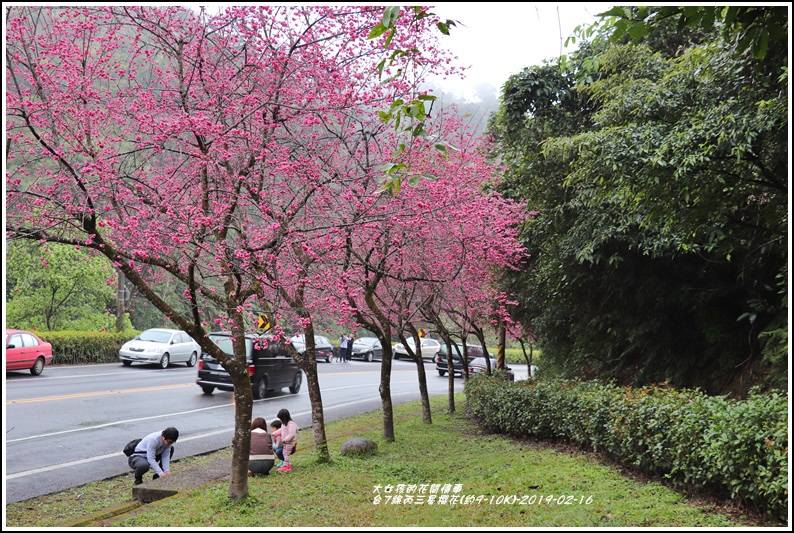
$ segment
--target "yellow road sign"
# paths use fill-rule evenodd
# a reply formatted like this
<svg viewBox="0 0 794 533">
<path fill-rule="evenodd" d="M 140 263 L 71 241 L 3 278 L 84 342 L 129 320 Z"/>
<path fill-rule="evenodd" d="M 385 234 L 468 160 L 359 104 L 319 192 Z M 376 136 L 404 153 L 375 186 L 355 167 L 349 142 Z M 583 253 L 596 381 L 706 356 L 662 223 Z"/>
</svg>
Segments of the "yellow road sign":
<svg viewBox="0 0 794 533">
<path fill-rule="evenodd" d="M 271 324 L 269 322 L 267 315 L 260 315 L 258 318 L 257 324 L 257 328 L 263 331 L 267 331 L 271 328 Z"/>
</svg>

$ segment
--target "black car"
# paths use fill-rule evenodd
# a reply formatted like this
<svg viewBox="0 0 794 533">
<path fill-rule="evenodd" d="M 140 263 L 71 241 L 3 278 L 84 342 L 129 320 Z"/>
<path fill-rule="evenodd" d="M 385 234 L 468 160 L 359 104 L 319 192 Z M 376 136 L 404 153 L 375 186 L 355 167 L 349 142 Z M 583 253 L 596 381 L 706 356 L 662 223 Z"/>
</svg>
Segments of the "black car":
<svg viewBox="0 0 794 533">
<path fill-rule="evenodd" d="M 355 340 L 353 344 L 353 348 L 351 356 L 353 358 L 360 358 L 369 362 L 382 359 L 382 345 L 378 338 L 374 337 L 362 337 Z"/>
<path fill-rule="evenodd" d="M 302 383 L 302 371 L 280 342 L 273 341 L 272 337 L 246 334 L 245 339 L 248 364 L 248 371 L 251 381 L 254 399 L 264 398 L 268 392 L 288 387 L 291 393 L 298 394 Z M 206 395 L 212 394 L 217 389 L 231 392 L 235 389 L 228 373 L 221 364 L 206 352 L 202 352 L 201 358 L 198 364 L 198 377 L 196 381 Z M 231 332 L 209 333 L 209 338 L 225 352 L 233 355 Z"/>
<path fill-rule="evenodd" d="M 482 346 L 477 345 L 466 345 L 468 375 L 480 373 L 485 373 L 487 370 L 487 364 Z M 453 374 L 457 376 L 463 376 L 463 366 L 459 354 L 463 352 L 463 345 L 460 343 L 453 345 L 452 350 Z M 448 371 L 446 344 L 442 342 L 442 347 L 435 359 L 437 372 L 441 376 L 445 376 Z M 490 361 L 491 371 L 496 370 L 496 359 L 490 356 Z M 514 379 L 512 371 L 510 367 L 505 366 L 505 370 L 510 380 Z"/>
<path fill-rule="evenodd" d="M 324 360 L 327 363 L 331 363 L 331 361 L 334 356 L 334 346 L 326 336 L 315 335 L 315 347 L 316 361 L 319 362 Z M 290 342 L 298 353 L 303 354 L 306 348 L 305 343 L 305 335 L 301 334 L 297 334 L 290 339 Z"/>
<path fill-rule="evenodd" d="M 441 347 L 439 351 L 434 358 L 436 364 L 436 368 L 440 376 L 444 376 L 448 372 L 447 351 L 447 344 L 442 342 Z M 459 354 L 463 353 L 464 347 L 462 343 L 452 344 L 452 351 L 453 371 L 455 375 L 462 375 L 462 365 Z M 466 345 L 467 353 L 469 359 L 483 355 L 482 347 L 477 345 Z"/>
</svg>

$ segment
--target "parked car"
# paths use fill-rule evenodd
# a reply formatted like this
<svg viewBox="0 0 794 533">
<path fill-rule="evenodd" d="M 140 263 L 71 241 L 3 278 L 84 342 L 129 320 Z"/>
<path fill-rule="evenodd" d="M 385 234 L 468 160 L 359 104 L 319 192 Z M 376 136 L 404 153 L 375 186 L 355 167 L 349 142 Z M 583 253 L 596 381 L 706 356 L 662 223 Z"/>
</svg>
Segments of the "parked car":
<svg viewBox="0 0 794 533">
<path fill-rule="evenodd" d="M 362 337 L 355 340 L 351 357 L 358 358 L 371 362 L 374 360 L 382 360 L 382 345 L 378 338 L 374 337 Z"/>
<path fill-rule="evenodd" d="M 423 360 L 434 361 L 436 355 L 439 351 L 441 347 L 441 343 L 436 340 L 428 338 L 422 338 L 420 343 Z M 394 348 L 394 359 L 407 358 L 409 357 L 406 347 L 401 343 L 397 343 Z M 407 339 L 407 343 L 414 353 L 416 353 L 413 338 Z"/>
<path fill-rule="evenodd" d="M 323 360 L 329 364 L 334 356 L 334 346 L 326 336 L 315 335 L 315 343 L 316 359 L 318 362 Z M 303 354 L 306 348 L 305 341 L 305 335 L 301 334 L 297 334 L 288 340 L 291 343 L 297 352 Z"/>
<path fill-rule="evenodd" d="M 44 341 L 36 335 L 28 331 L 13 329 L 5 329 L 6 340 L 6 371 L 17 370 L 29 370 L 32 375 L 37 376 L 43 372 L 44 366 L 52 362 L 52 345 Z"/>
<path fill-rule="evenodd" d="M 437 372 L 439 376 L 443 376 L 448 372 L 447 357 L 447 344 L 443 343 L 435 358 Z M 466 344 L 466 361 L 471 368 L 471 362 L 476 358 L 482 359 L 481 363 L 485 365 L 485 353 L 479 344 Z M 463 343 L 452 344 L 452 365 L 455 375 L 463 375 L 463 366 L 460 361 L 460 356 L 463 352 Z M 495 361 L 492 368 L 496 368 Z"/>
<path fill-rule="evenodd" d="M 245 338 L 248 368 L 254 399 L 263 399 L 269 392 L 288 387 L 291 393 L 296 394 L 300 391 L 302 380 L 302 371 L 280 342 L 274 341 L 272 336 L 262 336 L 246 333 Z M 234 391 L 234 386 L 228 373 L 219 362 L 203 350 L 198 365 L 198 376 L 196 382 L 201 388 L 204 394 L 211 395 L 215 389 L 230 392 Z M 209 339 L 229 355 L 233 354 L 231 332 L 215 332 L 208 335 Z"/>
<path fill-rule="evenodd" d="M 436 368 L 440 376 L 444 376 L 448 371 L 447 350 L 446 343 L 442 343 L 440 349 L 434 358 L 436 364 Z M 464 347 L 462 343 L 452 344 L 452 350 L 453 372 L 456 375 L 462 375 L 462 364 L 459 355 L 463 353 Z M 468 358 L 483 356 L 483 351 L 481 346 L 477 345 L 466 345 Z"/>
<path fill-rule="evenodd" d="M 487 373 L 486 358 L 484 357 L 474 357 L 468 361 L 468 372 L 470 376 L 480 373 Z M 511 368 L 505 364 L 504 372 L 507 374 L 509 381 L 514 381 L 515 378 Z M 497 359 L 490 357 L 490 367 L 492 372 L 496 370 Z"/>
<path fill-rule="evenodd" d="M 198 343 L 185 332 L 180 330 L 160 328 L 147 329 L 130 341 L 123 344 L 119 351 L 119 358 L 124 366 L 129 366 L 133 363 L 155 363 L 164 369 L 168 367 L 170 363 L 186 363 L 189 368 L 196 365 L 201 349 Z"/>
<path fill-rule="evenodd" d="M 486 359 L 482 347 L 478 345 L 466 345 L 468 375 L 487 372 Z M 453 374 L 457 376 L 463 376 L 463 366 L 459 354 L 463 352 L 463 343 L 454 344 L 452 350 Z M 448 371 L 448 367 L 446 345 L 444 344 L 439 352 L 436 356 L 436 368 L 440 376 L 445 376 Z M 511 367 L 505 366 L 505 371 L 511 381 L 515 379 Z M 490 365 L 492 371 L 496 369 L 497 360 L 490 356 Z"/>
</svg>

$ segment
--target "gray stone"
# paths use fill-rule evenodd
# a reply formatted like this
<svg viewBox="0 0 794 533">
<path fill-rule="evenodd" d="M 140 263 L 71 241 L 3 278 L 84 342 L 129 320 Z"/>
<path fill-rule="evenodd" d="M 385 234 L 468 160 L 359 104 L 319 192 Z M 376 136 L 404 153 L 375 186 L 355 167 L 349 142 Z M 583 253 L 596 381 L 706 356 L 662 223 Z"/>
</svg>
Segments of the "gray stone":
<svg viewBox="0 0 794 533">
<path fill-rule="evenodd" d="M 377 452 L 379 446 L 375 442 L 365 438 L 355 437 L 344 442 L 341 447 L 340 452 L 343 455 L 350 455 L 373 454 Z"/>
</svg>

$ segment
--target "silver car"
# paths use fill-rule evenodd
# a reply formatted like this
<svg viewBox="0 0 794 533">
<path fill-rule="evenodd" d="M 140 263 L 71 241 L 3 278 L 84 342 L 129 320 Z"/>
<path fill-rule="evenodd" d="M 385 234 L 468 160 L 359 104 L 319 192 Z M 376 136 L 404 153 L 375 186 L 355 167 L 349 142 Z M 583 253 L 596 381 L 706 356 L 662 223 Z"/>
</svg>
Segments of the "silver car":
<svg viewBox="0 0 794 533">
<path fill-rule="evenodd" d="M 171 363 L 186 363 L 188 367 L 193 367 L 196 363 L 201 352 L 200 346 L 184 331 L 171 329 L 155 328 L 146 330 L 122 346 L 119 351 L 119 358 L 124 366 L 129 366 L 133 363 L 152 363 L 157 364 L 164 369 Z"/>
<path fill-rule="evenodd" d="M 423 360 L 428 360 L 432 362 L 439 351 L 442 345 L 436 340 L 428 338 L 422 338 L 420 342 Z M 395 345 L 393 352 L 394 359 L 408 358 L 408 353 L 405 345 L 399 343 Z M 407 339 L 407 343 L 414 353 L 416 353 L 416 349 L 414 346 L 414 341 L 412 337 Z"/>
</svg>

